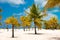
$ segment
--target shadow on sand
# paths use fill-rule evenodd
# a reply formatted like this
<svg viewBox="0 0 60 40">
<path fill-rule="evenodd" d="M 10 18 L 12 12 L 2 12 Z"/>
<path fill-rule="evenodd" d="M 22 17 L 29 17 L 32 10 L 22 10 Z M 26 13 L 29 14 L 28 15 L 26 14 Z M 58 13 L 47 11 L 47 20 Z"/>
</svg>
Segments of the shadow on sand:
<svg viewBox="0 0 60 40">
<path fill-rule="evenodd" d="M 14 38 L 18 38 L 16 35 Z M 11 38 L 13 37 L 8 37 Z"/>
<path fill-rule="evenodd" d="M 30 33 L 26 33 L 24 34 L 31 35 L 44 35 L 46 33 L 36 33 L 38 34 Z"/>
<path fill-rule="evenodd" d="M 60 37 L 51 37 L 50 40 L 60 40 Z"/>
<path fill-rule="evenodd" d="M 2 32 L 0 32 L 0 33 L 4 33 Z"/>
</svg>

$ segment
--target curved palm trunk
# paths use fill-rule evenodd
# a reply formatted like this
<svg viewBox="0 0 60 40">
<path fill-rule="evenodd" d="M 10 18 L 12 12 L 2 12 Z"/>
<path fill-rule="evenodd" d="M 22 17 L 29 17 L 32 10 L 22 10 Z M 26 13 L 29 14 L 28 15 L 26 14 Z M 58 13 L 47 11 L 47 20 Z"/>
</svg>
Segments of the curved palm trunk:
<svg viewBox="0 0 60 40">
<path fill-rule="evenodd" d="M 35 29 L 35 34 L 37 34 L 37 32 L 35 23 L 34 21 Z"/>
<path fill-rule="evenodd" d="M 12 38 L 14 38 L 14 25 L 12 25 Z"/>
</svg>

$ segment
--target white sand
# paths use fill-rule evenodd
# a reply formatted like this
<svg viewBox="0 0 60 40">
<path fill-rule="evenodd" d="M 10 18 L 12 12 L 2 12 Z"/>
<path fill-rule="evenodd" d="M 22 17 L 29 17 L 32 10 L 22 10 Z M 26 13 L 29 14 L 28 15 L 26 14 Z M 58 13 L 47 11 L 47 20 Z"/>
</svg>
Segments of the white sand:
<svg viewBox="0 0 60 40">
<path fill-rule="evenodd" d="M 35 35 L 34 33 L 34 29 L 32 32 L 32 28 L 30 31 L 25 31 L 25 32 L 21 29 L 15 29 L 15 38 L 12 38 L 11 35 L 11 30 L 10 28 L 8 32 L 6 29 L 0 29 L 0 40 L 60 40 L 60 30 L 47 30 L 43 29 L 38 31 L 37 29 L 37 33 L 39 33 Z"/>
</svg>

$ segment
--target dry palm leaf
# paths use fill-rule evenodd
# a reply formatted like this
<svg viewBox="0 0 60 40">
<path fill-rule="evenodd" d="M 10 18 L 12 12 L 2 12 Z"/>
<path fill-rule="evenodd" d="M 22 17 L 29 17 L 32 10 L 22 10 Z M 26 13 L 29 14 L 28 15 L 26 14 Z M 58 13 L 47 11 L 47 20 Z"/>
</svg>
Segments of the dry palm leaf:
<svg viewBox="0 0 60 40">
<path fill-rule="evenodd" d="M 60 4 L 60 0 L 48 0 L 47 5 L 46 3 L 45 8 L 51 8 L 55 6 Z"/>
</svg>

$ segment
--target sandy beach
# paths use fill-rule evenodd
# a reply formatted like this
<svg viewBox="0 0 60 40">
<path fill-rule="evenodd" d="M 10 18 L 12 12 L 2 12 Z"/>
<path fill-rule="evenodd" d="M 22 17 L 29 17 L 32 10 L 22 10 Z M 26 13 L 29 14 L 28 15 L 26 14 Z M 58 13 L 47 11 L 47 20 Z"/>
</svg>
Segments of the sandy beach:
<svg viewBox="0 0 60 40">
<path fill-rule="evenodd" d="M 47 30 L 43 29 L 41 30 L 37 30 L 38 35 L 37 33 L 35 36 L 34 31 L 35 30 L 30 29 L 30 32 L 29 30 L 24 32 L 23 29 L 15 29 L 14 33 L 16 34 L 14 34 L 15 36 L 13 39 L 11 36 L 11 30 L 10 28 L 8 32 L 6 29 L 0 29 L 0 40 L 60 40 L 60 30 Z"/>
</svg>

